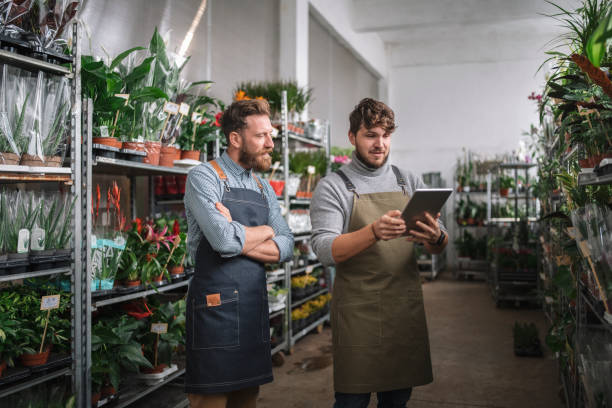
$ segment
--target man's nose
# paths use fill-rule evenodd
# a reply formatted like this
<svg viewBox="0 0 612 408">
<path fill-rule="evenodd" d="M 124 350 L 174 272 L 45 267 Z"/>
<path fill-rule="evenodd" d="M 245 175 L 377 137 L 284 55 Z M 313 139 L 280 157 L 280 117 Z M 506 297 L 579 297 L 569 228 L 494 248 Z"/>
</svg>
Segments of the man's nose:
<svg viewBox="0 0 612 408">
<path fill-rule="evenodd" d="M 274 143 L 271 134 L 268 134 L 266 137 L 264 147 L 268 148 L 272 148 L 274 147 Z"/>
</svg>

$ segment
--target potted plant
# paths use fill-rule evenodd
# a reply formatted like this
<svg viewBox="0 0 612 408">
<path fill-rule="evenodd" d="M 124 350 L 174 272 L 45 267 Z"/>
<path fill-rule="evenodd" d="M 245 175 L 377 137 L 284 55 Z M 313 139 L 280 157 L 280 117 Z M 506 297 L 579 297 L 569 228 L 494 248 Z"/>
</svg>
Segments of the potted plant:
<svg viewBox="0 0 612 408">
<path fill-rule="evenodd" d="M 138 321 L 125 315 L 119 317 L 103 318 L 92 325 L 91 341 L 92 345 L 92 363 L 91 372 L 93 393 L 100 393 L 105 387 L 105 395 L 111 395 L 119 389 L 122 371 L 137 372 L 140 367 L 151 367 L 151 363 L 143 355 L 140 343 L 134 338 L 139 325 Z"/>
<path fill-rule="evenodd" d="M 178 238 L 178 242 L 172 254 L 169 258 L 169 273 L 172 278 L 179 278 L 184 275 L 184 264 L 187 253 L 186 237 L 186 233 L 179 233 Z"/>
<path fill-rule="evenodd" d="M 505 197 L 507 197 L 509 193 L 509 190 L 513 187 L 514 181 L 511 176 L 501 175 L 499 178 L 499 188 L 500 196 Z"/>
<path fill-rule="evenodd" d="M 190 118 L 180 129 L 180 134 L 176 141 L 181 149 L 181 159 L 185 159 L 200 160 L 200 154 L 205 151 L 208 143 L 214 141 L 218 136 L 220 125 L 220 117 L 225 107 L 221 100 L 207 96 L 200 96 L 196 97 L 186 96 L 186 102 L 190 104 Z M 218 110 L 217 114 L 214 110 Z"/>
</svg>

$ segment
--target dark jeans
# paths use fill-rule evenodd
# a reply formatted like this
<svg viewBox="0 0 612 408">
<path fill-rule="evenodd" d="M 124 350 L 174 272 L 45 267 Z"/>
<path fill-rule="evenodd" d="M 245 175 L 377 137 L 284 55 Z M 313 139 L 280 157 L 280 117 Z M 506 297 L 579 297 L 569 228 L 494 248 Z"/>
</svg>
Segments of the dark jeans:
<svg viewBox="0 0 612 408">
<path fill-rule="evenodd" d="M 412 388 L 405 389 L 402 389 L 377 393 L 378 408 L 405 408 L 407 401 L 411 398 Z M 366 408 L 369 404 L 371 393 L 355 394 L 351 394 L 336 392 L 334 408 Z"/>
</svg>

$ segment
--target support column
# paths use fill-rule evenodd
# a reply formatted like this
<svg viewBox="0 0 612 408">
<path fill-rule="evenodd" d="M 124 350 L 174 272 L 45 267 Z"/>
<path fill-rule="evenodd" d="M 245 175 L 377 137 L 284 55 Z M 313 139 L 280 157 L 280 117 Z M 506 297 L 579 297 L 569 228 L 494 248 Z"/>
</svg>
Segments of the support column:
<svg viewBox="0 0 612 408">
<path fill-rule="evenodd" d="M 296 80 L 298 87 L 303 87 L 308 86 L 309 57 L 309 46 L 308 42 L 309 34 L 309 0 L 280 0 L 280 36 L 279 77 L 283 80 Z M 307 108 L 302 115 L 303 121 L 308 117 Z"/>
</svg>

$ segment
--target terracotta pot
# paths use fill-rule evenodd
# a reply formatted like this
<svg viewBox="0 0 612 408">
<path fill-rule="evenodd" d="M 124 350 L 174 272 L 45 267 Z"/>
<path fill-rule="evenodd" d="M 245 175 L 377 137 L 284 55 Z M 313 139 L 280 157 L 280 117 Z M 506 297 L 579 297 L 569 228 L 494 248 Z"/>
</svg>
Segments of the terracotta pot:
<svg viewBox="0 0 612 408">
<path fill-rule="evenodd" d="M 140 280 L 127 280 L 123 282 L 123 285 L 127 287 L 133 287 L 138 286 L 142 283 L 141 282 Z"/>
<path fill-rule="evenodd" d="M 94 137 L 91 141 L 95 144 L 100 144 L 116 148 L 121 149 L 122 145 L 122 142 L 117 139 L 113 137 Z"/>
<path fill-rule="evenodd" d="M 162 273 L 164 272 L 160 273 L 160 275 L 153 277 L 153 282 L 162 282 L 164 278 L 164 273 Z"/>
<path fill-rule="evenodd" d="M 180 159 L 180 149 L 170 146 L 161 146 L 159 165 L 167 167 L 174 167 L 174 161 Z"/>
<path fill-rule="evenodd" d="M 179 194 L 185 194 L 185 189 L 187 176 L 186 175 L 184 176 L 175 176 L 177 188 Z"/>
<path fill-rule="evenodd" d="M 20 156 L 17 155 L 13 153 L 7 152 L 0 152 L 0 164 L 7 165 L 18 165 L 20 161 Z"/>
<path fill-rule="evenodd" d="M 37 167 L 44 167 L 45 165 L 41 157 L 27 154 L 23 154 L 21 158 L 20 163 L 22 165 Z"/>
<path fill-rule="evenodd" d="M 116 394 L 117 392 L 113 386 L 110 385 L 102 387 L 101 392 L 101 397 L 105 398 Z"/>
<path fill-rule="evenodd" d="M 101 397 L 101 393 L 99 392 L 92 394 L 92 407 L 97 407 L 97 405 Z"/>
<path fill-rule="evenodd" d="M 141 368 L 141 372 L 145 374 L 154 374 L 163 372 L 164 369 L 168 367 L 167 366 L 166 364 L 160 364 L 152 368 L 144 368 L 146 367 Z"/>
<path fill-rule="evenodd" d="M 23 366 L 29 367 L 38 366 L 42 365 L 46 363 L 49 357 L 51 348 L 47 346 L 45 350 L 41 353 L 31 354 L 22 354 L 19 358 Z"/>
<path fill-rule="evenodd" d="M 509 189 L 507 188 L 500 188 L 499 193 L 500 191 L 500 196 L 505 197 L 507 197 L 509 192 Z"/>
<path fill-rule="evenodd" d="M 161 144 L 160 142 L 150 141 L 145 141 L 145 151 L 148 155 L 143 159 L 143 163 L 155 165 L 159 165 L 160 156 Z"/>
<path fill-rule="evenodd" d="M 47 167 L 59 167 L 61 166 L 62 158 L 59 156 L 45 156 L 45 160 L 44 165 Z"/>
<path fill-rule="evenodd" d="M 124 149 L 125 149 L 144 152 L 145 150 L 145 143 L 143 142 L 138 142 L 130 141 L 128 142 L 123 142 L 122 147 Z"/>
<path fill-rule="evenodd" d="M 0 377 L 2 377 L 3 373 L 7 366 L 7 365 L 6 361 L 2 361 L 4 362 L 0 363 Z"/>
<path fill-rule="evenodd" d="M 184 274 L 184 268 L 185 267 L 176 265 L 171 267 L 170 268 L 170 272 L 169 270 L 170 275 L 179 275 Z"/>
<path fill-rule="evenodd" d="M 590 159 L 586 158 L 588 159 L 579 159 L 579 166 L 582 168 L 590 168 Z"/>
<path fill-rule="evenodd" d="M 200 151 L 194 150 L 181 150 L 181 154 L 180 158 L 183 159 L 188 159 L 200 161 Z"/>
</svg>

